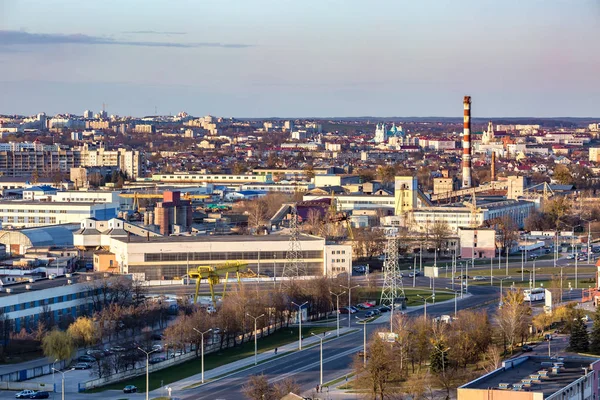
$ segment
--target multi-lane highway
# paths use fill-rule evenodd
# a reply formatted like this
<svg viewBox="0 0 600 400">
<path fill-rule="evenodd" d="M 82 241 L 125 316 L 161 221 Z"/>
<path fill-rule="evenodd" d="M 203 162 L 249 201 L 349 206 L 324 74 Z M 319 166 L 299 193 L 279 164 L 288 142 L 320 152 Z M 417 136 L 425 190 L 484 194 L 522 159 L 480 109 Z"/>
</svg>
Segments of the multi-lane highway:
<svg viewBox="0 0 600 400">
<path fill-rule="evenodd" d="M 236 373 L 217 381 L 196 388 L 180 391 L 179 396 L 184 399 L 217 399 L 230 400 L 244 398 L 241 393 L 243 385 L 248 382 L 250 376 L 263 373 L 272 383 L 290 376 L 301 385 L 303 392 L 313 389 L 319 381 L 319 347 L 315 346 L 274 360 L 270 362 Z M 335 379 L 351 371 L 355 355 L 363 347 L 363 326 L 357 323 L 356 327 L 361 330 L 347 335 L 337 339 L 325 342 L 323 352 L 323 366 L 324 382 Z M 458 309 L 484 307 L 498 307 L 495 299 L 499 294 L 497 288 L 483 287 L 472 287 L 470 296 L 458 300 Z M 446 302 L 428 306 L 428 315 L 435 316 L 443 314 L 450 314 L 454 312 L 454 302 Z M 385 323 L 367 324 L 367 334 L 383 327 Z M 412 311 L 411 315 L 422 315 L 422 309 Z"/>
</svg>

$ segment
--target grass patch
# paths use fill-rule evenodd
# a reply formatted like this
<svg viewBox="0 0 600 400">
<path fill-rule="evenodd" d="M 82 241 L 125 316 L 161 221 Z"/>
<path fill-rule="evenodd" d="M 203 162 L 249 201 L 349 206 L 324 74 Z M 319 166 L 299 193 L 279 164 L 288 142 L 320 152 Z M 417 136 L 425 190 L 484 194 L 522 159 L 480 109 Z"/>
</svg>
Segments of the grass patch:
<svg viewBox="0 0 600 400">
<path fill-rule="evenodd" d="M 405 288 L 404 291 L 407 298 L 407 306 L 412 306 L 423 305 L 423 301 L 416 295 L 427 297 L 431 296 L 432 292 L 428 287 Z M 360 297 L 361 301 L 371 300 L 375 299 L 379 301 L 381 294 L 381 289 L 373 288 L 360 288 Z M 439 302 L 449 300 L 455 298 L 453 293 L 443 289 L 436 289 L 435 296 L 436 303 Z M 431 304 L 431 299 L 429 299 L 427 304 Z"/>
<path fill-rule="evenodd" d="M 350 373 L 346 375 L 338 378 L 334 380 L 325 383 L 321 386 L 333 386 L 341 382 L 343 382 L 354 377 L 355 373 Z"/>
<path fill-rule="evenodd" d="M 150 374 L 150 390 L 154 390 L 160 388 L 161 381 L 166 385 L 193 375 L 201 373 L 201 366 L 200 359 L 198 358 L 183 363 L 154 372 Z M 251 340 L 238 346 L 207 354 L 205 354 L 205 371 L 207 371 L 254 355 L 254 342 Z M 291 327 L 289 328 L 284 328 L 264 338 L 258 340 L 258 353 L 274 350 L 273 349 L 298 340 L 298 327 Z M 146 388 L 145 381 L 145 375 L 140 376 L 87 391 L 91 393 L 100 392 L 107 390 L 122 390 L 125 385 L 135 385 L 139 392 L 145 392 Z M 306 340 L 314 332 L 314 335 L 320 334 L 336 329 L 332 327 L 311 327 L 302 327 L 302 334 Z"/>
</svg>

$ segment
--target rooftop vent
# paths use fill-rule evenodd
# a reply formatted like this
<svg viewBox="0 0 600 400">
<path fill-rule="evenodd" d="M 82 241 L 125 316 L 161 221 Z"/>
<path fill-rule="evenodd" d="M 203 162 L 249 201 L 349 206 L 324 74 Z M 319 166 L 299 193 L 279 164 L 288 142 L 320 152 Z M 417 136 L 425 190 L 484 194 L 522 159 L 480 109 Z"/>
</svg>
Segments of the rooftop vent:
<svg viewBox="0 0 600 400">
<path fill-rule="evenodd" d="M 31 283 L 34 283 L 36 281 L 32 278 L 30 278 L 27 280 Z"/>
<path fill-rule="evenodd" d="M 68 281 L 67 279 L 67 284 L 70 285 L 74 282 L 70 279 Z"/>
<path fill-rule="evenodd" d="M 12 289 L 10 288 L 6 288 L 6 293 L 11 293 L 12 291 Z"/>
<path fill-rule="evenodd" d="M 72 274 L 68 273 L 64 275 L 68 278 L 71 278 L 72 276 Z"/>
<path fill-rule="evenodd" d="M 92 281 L 92 277 L 90 276 L 86 276 L 86 280 L 88 281 Z"/>
<path fill-rule="evenodd" d="M 25 286 L 26 290 L 31 290 L 32 286 L 28 284 L 28 285 Z"/>
</svg>

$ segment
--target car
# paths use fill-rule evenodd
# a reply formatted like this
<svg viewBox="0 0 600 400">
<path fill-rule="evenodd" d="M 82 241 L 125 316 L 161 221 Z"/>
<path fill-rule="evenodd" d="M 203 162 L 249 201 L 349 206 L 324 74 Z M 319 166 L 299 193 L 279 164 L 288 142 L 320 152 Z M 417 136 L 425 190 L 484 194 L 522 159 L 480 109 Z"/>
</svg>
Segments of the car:
<svg viewBox="0 0 600 400">
<path fill-rule="evenodd" d="M 31 396 L 35 394 L 35 391 L 31 390 L 24 390 L 15 394 L 15 398 L 31 398 Z"/>
<path fill-rule="evenodd" d="M 157 356 L 159 357 L 154 357 L 149 360 L 149 362 L 150 364 L 154 364 L 162 362 L 166 360 L 166 357 L 162 356 Z"/>
<path fill-rule="evenodd" d="M 49 392 L 45 391 L 39 391 L 37 392 L 36 392 L 29 398 L 34 399 L 46 399 L 50 397 L 49 394 Z"/>
<path fill-rule="evenodd" d="M 587 315 L 583 315 L 581 318 L 581 320 L 585 322 L 589 322 L 590 320 L 589 316 Z"/>
<path fill-rule="evenodd" d="M 124 387 L 123 392 L 126 393 L 136 393 L 137 391 L 137 387 L 133 385 L 128 385 Z"/>
<path fill-rule="evenodd" d="M 474 276 L 473 279 L 475 281 L 483 281 L 487 279 L 483 276 Z"/>
<path fill-rule="evenodd" d="M 375 315 L 374 311 L 368 311 L 365 313 L 365 317 L 367 318 L 375 316 Z"/>
<path fill-rule="evenodd" d="M 361 304 L 358 304 L 354 307 L 359 309 L 362 310 L 363 310 L 367 308 L 365 305 Z"/>
<path fill-rule="evenodd" d="M 355 313 L 359 311 L 356 307 L 352 306 L 348 306 L 350 307 L 346 307 L 348 308 Z"/>
<path fill-rule="evenodd" d="M 126 351 L 126 348 L 119 346 L 115 346 L 110 349 L 113 352 L 122 352 Z"/>
<path fill-rule="evenodd" d="M 103 350 L 99 349 L 92 349 L 86 351 L 86 355 L 93 357 L 103 357 L 105 354 Z"/>
<path fill-rule="evenodd" d="M 569 254 L 566 258 L 570 260 L 575 258 L 575 255 L 571 254 Z"/>
<path fill-rule="evenodd" d="M 95 357 L 91 355 L 85 355 L 78 357 L 78 361 L 81 362 L 83 362 L 92 363 L 97 361 L 96 357 Z"/>
<path fill-rule="evenodd" d="M 460 275 L 456 278 L 461 280 L 466 279 L 470 279 L 471 277 L 467 275 Z"/>
<path fill-rule="evenodd" d="M 91 368 L 91 364 L 85 362 L 81 362 L 74 365 L 73 368 L 77 370 L 84 370 L 89 369 Z"/>
<path fill-rule="evenodd" d="M 525 345 L 522 346 L 521 350 L 524 352 L 531 352 L 533 349 L 534 348 L 530 346 L 525 344 Z"/>
<path fill-rule="evenodd" d="M 547 334 L 544 336 L 544 340 L 547 341 L 551 341 L 553 339 L 551 334 Z"/>
<path fill-rule="evenodd" d="M 174 357 L 178 357 L 183 355 L 184 354 L 183 351 L 179 350 L 177 350 L 173 355 Z"/>
<path fill-rule="evenodd" d="M 376 308 L 371 311 L 375 314 L 373 315 L 380 315 L 381 313 L 382 312 L 378 309 Z"/>
<path fill-rule="evenodd" d="M 379 307 L 378 311 L 379 310 L 381 312 L 387 312 L 391 311 L 391 308 L 387 306 L 384 305 L 384 306 Z"/>
<path fill-rule="evenodd" d="M 415 272 L 410 272 L 409 275 L 410 278 L 417 277 L 421 275 L 420 271 L 413 271 Z"/>
<path fill-rule="evenodd" d="M 551 252 L 551 249 L 545 249 L 545 253 L 548 254 Z"/>
<path fill-rule="evenodd" d="M 159 352 L 159 353 L 163 351 L 163 346 L 156 344 L 158 345 L 153 345 L 151 350 L 155 352 Z"/>
<path fill-rule="evenodd" d="M 538 258 L 538 255 L 536 254 L 531 254 L 530 256 L 529 254 L 529 259 L 532 260 L 534 260 Z"/>
<path fill-rule="evenodd" d="M 339 314 L 351 314 L 352 312 L 349 308 L 345 307 L 341 308 L 338 311 Z"/>
</svg>

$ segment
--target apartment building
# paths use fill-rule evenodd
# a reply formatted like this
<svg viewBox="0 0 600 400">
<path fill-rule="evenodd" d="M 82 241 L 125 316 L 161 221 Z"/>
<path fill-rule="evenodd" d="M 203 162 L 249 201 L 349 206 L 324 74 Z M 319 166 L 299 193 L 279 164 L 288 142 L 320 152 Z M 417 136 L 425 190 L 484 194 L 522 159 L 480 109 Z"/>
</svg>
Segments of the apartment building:
<svg viewBox="0 0 600 400">
<path fill-rule="evenodd" d="M 116 150 L 107 150 L 103 148 L 92 149 L 87 146 L 71 148 L 59 145 L 45 145 L 35 142 L 33 143 L 0 143 L 0 172 L 7 176 L 29 176 L 35 172 L 40 175 L 49 174 L 56 172 L 69 173 L 71 168 L 82 167 L 99 167 L 106 166 L 117 167 L 127 174 L 130 178 L 136 178 L 142 175 L 144 171 L 144 152 L 132 151 L 120 148 Z"/>
</svg>

